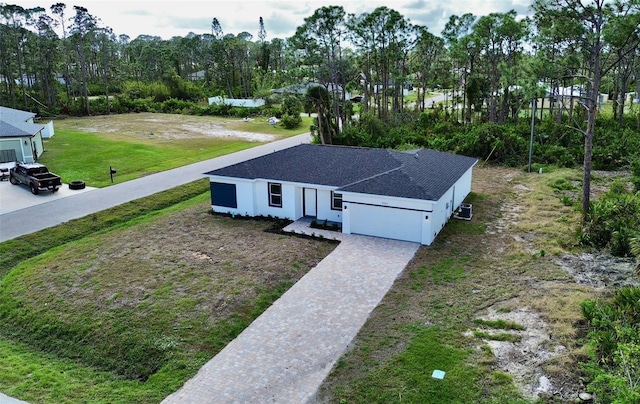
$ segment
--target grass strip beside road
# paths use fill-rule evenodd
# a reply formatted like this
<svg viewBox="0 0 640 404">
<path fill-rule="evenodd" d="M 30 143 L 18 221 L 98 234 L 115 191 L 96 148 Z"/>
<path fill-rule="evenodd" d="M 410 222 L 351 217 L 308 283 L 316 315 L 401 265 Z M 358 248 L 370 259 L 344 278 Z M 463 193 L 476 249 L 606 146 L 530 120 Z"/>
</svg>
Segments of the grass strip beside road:
<svg viewBox="0 0 640 404">
<path fill-rule="evenodd" d="M 40 231 L 0 243 L 0 279 L 12 268 L 25 260 L 43 253 L 51 249 L 100 231 L 104 231 L 113 227 L 124 224 L 136 218 L 164 209 L 202 194 L 208 192 L 209 186 L 208 180 L 202 179 L 176 188 L 167 190 L 149 197 L 139 199 L 81 218 L 70 221 L 51 228 L 44 229 Z"/>
</svg>

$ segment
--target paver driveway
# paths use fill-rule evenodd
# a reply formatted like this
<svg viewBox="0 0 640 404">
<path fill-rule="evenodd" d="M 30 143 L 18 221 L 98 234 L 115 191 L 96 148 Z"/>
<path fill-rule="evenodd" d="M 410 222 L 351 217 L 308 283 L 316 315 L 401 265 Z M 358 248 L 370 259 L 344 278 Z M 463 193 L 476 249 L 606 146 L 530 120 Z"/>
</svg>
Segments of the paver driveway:
<svg viewBox="0 0 640 404">
<path fill-rule="evenodd" d="M 302 278 L 205 366 L 179 390 L 165 399 L 163 404 L 184 403 L 304 403 L 313 400 L 322 382 L 378 304 L 418 249 L 418 244 L 378 238 L 327 232 L 323 236 L 342 240 L 335 250 Z M 302 232 L 304 224 L 296 223 L 284 230 Z M 316 234 L 323 232 L 313 229 Z"/>
</svg>

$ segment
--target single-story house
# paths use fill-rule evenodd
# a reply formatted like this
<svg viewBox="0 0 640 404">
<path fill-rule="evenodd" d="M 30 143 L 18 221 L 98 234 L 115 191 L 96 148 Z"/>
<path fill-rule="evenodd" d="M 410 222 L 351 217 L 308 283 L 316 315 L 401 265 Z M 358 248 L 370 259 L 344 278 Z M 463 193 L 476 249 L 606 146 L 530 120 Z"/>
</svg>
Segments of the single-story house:
<svg viewBox="0 0 640 404">
<path fill-rule="evenodd" d="M 265 106 L 265 99 L 244 99 L 226 98 L 217 96 L 215 97 L 208 97 L 208 105 L 229 105 L 235 107 L 255 108 Z"/>
<path fill-rule="evenodd" d="M 34 113 L 0 106 L 0 149 L 3 161 L 10 156 L 15 156 L 15 160 L 27 163 L 32 163 L 36 161 L 44 151 L 43 138 L 49 137 L 53 136 L 53 123 L 51 122 L 45 125 L 33 123 L 33 119 L 37 115 Z"/>
<path fill-rule="evenodd" d="M 204 80 L 206 77 L 206 71 L 204 70 L 198 70 L 200 71 L 193 72 L 189 74 L 188 73 L 188 78 L 193 81 Z"/>
<path fill-rule="evenodd" d="M 285 94 L 306 95 L 309 89 L 313 87 L 324 86 L 330 93 L 334 92 L 342 96 L 344 90 L 342 86 L 332 83 L 328 83 L 326 86 L 320 83 L 312 82 L 301 82 L 303 83 L 293 84 L 281 88 L 273 89 L 270 91 L 275 94 Z M 350 101 L 350 93 L 345 93 L 345 99 Z"/>
<path fill-rule="evenodd" d="M 305 217 L 341 223 L 342 233 L 367 235 L 416 242 L 429 246 L 471 190 L 472 170 L 478 160 L 474 158 L 426 149 L 407 152 L 401 152 L 383 149 L 323 145 L 303 144 L 205 173 L 210 181 L 212 211 L 234 215 L 271 216 L 295 220 Z"/>
</svg>

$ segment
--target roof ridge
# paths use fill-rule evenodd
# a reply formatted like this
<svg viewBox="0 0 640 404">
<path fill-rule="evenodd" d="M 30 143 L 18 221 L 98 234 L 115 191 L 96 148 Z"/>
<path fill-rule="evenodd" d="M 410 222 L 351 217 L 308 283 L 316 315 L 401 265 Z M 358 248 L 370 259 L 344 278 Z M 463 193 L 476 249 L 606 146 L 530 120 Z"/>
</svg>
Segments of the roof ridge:
<svg viewBox="0 0 640 404">
<path fill-rule="evenodd" d="M 347 148 L 360 149 L 375 150 L 386 151 L 393 159 L 399 163 L 399 166 L 389 170 L 375 174 L 369 177 L 358 180 L 340 187 L 341 188 L 347 187 L 356 184 L 386 175 L 395 171 L 400 170 L 404 167 L 404 163 L 395 157 L 394 153 L 400 153 L 390 149 L 381 149 L 371 148 L 359 146 L 340 146 Z"/>
<path fill-rule="evenodd" d="M 369 177 L 358 180 L 348 184 L 343 185 L 339 188 L 344 188 L 366 181 L 368 181 L 375 178 L 380 177 L 401 169 L 404 166 L 401 164 L 397 167 L 390 170 L 373 175 Z"/>
<path fill-rule="evenodd" d="M 363 150 L 382 151 L 391 151 L 390 149 L 386 149 L 370 147 L 362 146 L 341 145 L 327 144 L 314 144 L 306 143 L 301 145 L 317 147 L 318 146 L 323 146 L 331 148 L 357 149 Z"/>
</svg>

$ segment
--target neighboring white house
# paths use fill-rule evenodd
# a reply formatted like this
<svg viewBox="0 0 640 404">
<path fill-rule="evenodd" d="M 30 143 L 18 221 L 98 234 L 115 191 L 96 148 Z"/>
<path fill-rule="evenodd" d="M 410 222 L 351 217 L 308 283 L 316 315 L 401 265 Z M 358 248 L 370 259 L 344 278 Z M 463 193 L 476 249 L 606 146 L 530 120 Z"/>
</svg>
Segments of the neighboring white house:
<svg viewBox="0 0 640 404">
<path fill-rule="evenodd" d="M 253 216 L 271 216 L 296 220 L 303 217 L 312 217 L 319 221 L 341 222 L 343 233 L 367 235 L 415 242 L 430 245 L 457 208 L 471 191 L 472 169 L 478 161 L 474 158 L 426 149 L 409 152 L 400 152 L 382 149 L 321 145 L 302 144 L 281 151 L 204 173 L 210 180 L 212 208 L 214 212 Z"/>
<path fill-rule="evenodd" d="M 260 107 L 265 105 L 265 99 L 243 99 L 225 98 L 217 96 L 208 98 L 209 105 L 228 105 L 236 107 L 240 107 L 253 108 Z"/>
<path fill-rule="evenodd" d="M 36 161 L 44 151 L 43 138 L 52 137 L 54 133 L 52 121 L 44 125 L 34 123 L 33 120 L 36 115 L 35 113 L 0 106 L 0 155 L 4 161 L 10 158 L 20 162 L 32 163 Z"/>
<path fill-rule="evenodd" d="M 189 74 L 188 73 L 188 78 L 193 81 L 203 80 L 206 78 L 206 74 L 205 70 L 198 70 L 200 71 L 193 72 Z"/>
<path fill-rule="evenodd" d="M 344 92 L 345 100 L 350 100 L 350 93 L 345 93 L 345 92 L 342 86 L 336 84 L 330 83 L 326 85 L 320 83 L 312 82 L 304 82 L 290 85 L 280 88 L 276 89 L 272 89 L 271 92 L 275 94 L 287 94 L 306 95 L 309 89 L 313 87 L 324 86 L 330 94 L 334 92 L 342 96 Z"/>
</svg>

